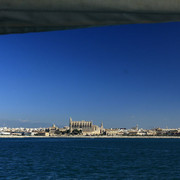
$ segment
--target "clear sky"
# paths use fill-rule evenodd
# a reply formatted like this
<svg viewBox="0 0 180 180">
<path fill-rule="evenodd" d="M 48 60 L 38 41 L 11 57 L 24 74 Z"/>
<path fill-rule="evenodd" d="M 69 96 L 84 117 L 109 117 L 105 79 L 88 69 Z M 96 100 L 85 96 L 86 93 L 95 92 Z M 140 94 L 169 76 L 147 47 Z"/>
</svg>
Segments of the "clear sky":
<svg viewBox="0 0 180 180">
<path fill-rule="evenodd" d="M 162 24 L 146 24 L 114 26 L 50 32 L 7 35 L 0 35 L 0 126 L 47 127 L 54 123 L 60 126 L 68 125 L 69 116 L 74 120 L 91 120 L 98 125 L 103 121 L 106 128 L 115 127 L 122 127 L 131 128 L 137 124 L 143 128 L 163 127 L 176 128 L 180 128 L 180 23 L 166 23 Z"/>
</svg>

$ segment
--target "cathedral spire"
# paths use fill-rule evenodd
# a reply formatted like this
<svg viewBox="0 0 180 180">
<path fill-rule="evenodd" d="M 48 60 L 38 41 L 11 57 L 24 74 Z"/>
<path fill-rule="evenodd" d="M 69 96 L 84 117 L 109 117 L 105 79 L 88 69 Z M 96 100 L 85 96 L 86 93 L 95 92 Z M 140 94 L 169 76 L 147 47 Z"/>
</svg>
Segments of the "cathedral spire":
<svg viewBox="0 0 180 180">
<path fill-rule="evenodd" d="M 69 121 L 69 128 L 71 134 L 72 132 L 72 118 L 70 116 Z"/>
<path fill-rule="evenodd" d="M 101 122 L 101 129 L 103 129 L 103 122 Z"/>
</svg>

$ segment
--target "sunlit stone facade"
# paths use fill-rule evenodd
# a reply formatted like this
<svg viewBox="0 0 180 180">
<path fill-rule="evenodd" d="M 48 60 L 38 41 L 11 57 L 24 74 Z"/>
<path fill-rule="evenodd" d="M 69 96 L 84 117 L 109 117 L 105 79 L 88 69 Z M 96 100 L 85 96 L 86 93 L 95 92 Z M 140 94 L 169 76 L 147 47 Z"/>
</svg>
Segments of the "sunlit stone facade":
<svg viewBox="0 0 180 180">
<path fill-rule="evenodd" d="M 79 121 L 72 121 L 72 119 L 70 116 L 69 123 L 69 127 L 71 134 L 74 129 L 82 130 L 82 132 L 85 136 L 86 134 L 90 135 L 95 134 L 100 134 L 100 128 L 98 126 L 94 125 L 93 124 L 91 121 L 83 121 L 85 120 Z"/>
</svg>

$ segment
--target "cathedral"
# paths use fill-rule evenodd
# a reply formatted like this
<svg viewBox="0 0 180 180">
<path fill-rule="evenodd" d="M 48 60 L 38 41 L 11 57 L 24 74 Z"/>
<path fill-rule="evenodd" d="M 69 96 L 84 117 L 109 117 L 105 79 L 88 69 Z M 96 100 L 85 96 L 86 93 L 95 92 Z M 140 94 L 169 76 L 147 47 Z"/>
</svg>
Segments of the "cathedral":
<svg viewBox="0 0 180 180">
<path fill-rule="evenodd" d="M 101 132 L 102 127 L 103 129 L 103 125 L 101 125 L 101 128 L 96 125 L 92 125 L 94 124 L 90 121 L 83 121 L 85 120 L 79 121 L 72 121 L 72 120 L 71 116 L 69 120 L 69 126 L 70 132 L 71 134 L 74 129 L 82 130 L 83 135 L 87 135 L 100 134 Z"/>
</svg>

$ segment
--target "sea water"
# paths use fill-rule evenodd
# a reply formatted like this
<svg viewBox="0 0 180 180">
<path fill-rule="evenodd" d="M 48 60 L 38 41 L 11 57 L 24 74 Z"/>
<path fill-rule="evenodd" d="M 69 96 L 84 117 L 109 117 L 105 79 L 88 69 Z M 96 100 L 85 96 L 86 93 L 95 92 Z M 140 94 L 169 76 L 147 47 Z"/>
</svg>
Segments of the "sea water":
<svg viewBox="0 0 180 180">
<path fill-rule="evenodd" d="M 5 180 L 5 179 L 24 180 L 36 180 L 77 179 L 136 179 L 180 179 L 180 139 L 143 139 L 113 138 L 109 139 L 99 138 L 54 138 L 8 138 L 4 139 L 0 139 L 0 179 Z"/>
</svg>

